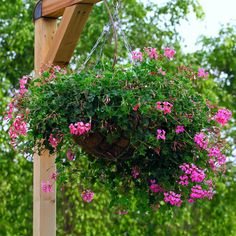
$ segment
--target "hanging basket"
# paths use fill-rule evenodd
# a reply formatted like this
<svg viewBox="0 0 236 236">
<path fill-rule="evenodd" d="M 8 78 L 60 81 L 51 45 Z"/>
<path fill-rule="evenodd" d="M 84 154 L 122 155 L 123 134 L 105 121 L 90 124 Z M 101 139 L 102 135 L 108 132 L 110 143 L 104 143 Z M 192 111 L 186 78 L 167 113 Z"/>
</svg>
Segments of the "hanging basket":
<svg viewBox="0 0 236 236">
<path fill-rule="evenodd" d="M 92 180 L 101 181 L 108 187 L 118 204 L 125 205 L 125 209 L 131 207 L 133 197 L 138 206 L 145 205 L 172 205 L 179 206 L 184 202 L 193 202 L 201 198 L 211 199 L 213 195 L 213 186 L 212 181 L 217 173 L 224 168 L 226 160 L 224 153 L 224 143 L 219 136 L 219 128 L 225 125 L 232 115 L 227 109 L 217 109 L 205 102 L 201 95 L 197 93 L 192 81 L 208 79 L 208 74 L 204 69 L 188 68 L 184 66 L 178 66 L 174 60 L 175 51 L 169 48 L 164 49 L 164 53 L 157 53 L 156 48 L 145 48 L 143 52 L 132 52 L 133 62 L 113 67 L 110 62 L 104 61 L 96 67 L 79 73 L 75 72 L 71 73 L 58 67 L 54 67 L 47 71 L 43 72 L 41 76 L 27 85 L 27 78 L 22 80 L 20 94 L 13 103 L 15 110 L 10 107 L 9 115 L 14 117 L 10 131 L 12 142 L 22 141 L 22 137 L 26 135 L 28 128 L 27 145 L 24 139 L 20 148 L 25 153 L 33 149 L 38 140 L 44 140 L 44 146 L 53 153 L 57 153 L 57 164 L 62 176 L 64 168 L 72 166 L 65 160 L 66 152 L 73 153 L 71 160 L 77 160 L 81 165 L 81 150 L 78 145 L 87 155 L 88 166 L 76 172 L 80 177 L 80 181 Z M 131 194 L 130 200 L 118 199 L 121 195 L 126 197 Z"/>
</svg>

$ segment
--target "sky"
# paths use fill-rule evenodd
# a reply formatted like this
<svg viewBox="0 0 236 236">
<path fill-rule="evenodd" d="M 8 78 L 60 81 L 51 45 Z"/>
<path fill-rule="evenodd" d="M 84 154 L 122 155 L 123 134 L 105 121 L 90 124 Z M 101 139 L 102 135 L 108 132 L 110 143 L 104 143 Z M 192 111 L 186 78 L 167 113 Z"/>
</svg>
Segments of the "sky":
<svg viewBox="0 0 236 236">
<path fill-rule="evenodd" d="M 236 0 L 198 0 L 202 6 L 205 13 L 205 19 L 201 21 L 196 19 L 195 14 L 191 13 L 188 18 L 188 22 L 182 21 L 180 27 L 179 25 L 178 30 L 184 39 L 183 48 L 184 52 L 194 52 L 197 48 L 195 44 L 197 40 L 200 35 L 216 36 L 219 30 L 221 25 L 230 22 L 236 24 Z M 165 2 L 165 0 L 159 0 L 157 1 Z"/>
</svg>

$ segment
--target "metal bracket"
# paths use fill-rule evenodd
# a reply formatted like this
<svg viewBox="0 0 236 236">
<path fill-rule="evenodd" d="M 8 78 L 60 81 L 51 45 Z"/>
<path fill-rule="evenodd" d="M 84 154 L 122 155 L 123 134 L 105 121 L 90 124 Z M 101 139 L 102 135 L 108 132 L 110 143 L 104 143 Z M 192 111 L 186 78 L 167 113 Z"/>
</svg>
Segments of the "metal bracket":
<svg viewBox="0 0 236 236">
<path fill-rule="evenodd" d="M 42 18 L 42 0 L 40 0 L 36 3 L 33 14 L 33 18 L 34 22 L 39 19 Z"/>
<path fill-rule="evenodd" d="M 36 4 L 33 12 L 33 20 L 34 22 L 39 19 L 42 18 L 57 19 L 57 17 L 48 17 L 41 15 L 43 14 L 42 12 L 42 8 L 43 0 L 39 0 Z"/>
</svg>

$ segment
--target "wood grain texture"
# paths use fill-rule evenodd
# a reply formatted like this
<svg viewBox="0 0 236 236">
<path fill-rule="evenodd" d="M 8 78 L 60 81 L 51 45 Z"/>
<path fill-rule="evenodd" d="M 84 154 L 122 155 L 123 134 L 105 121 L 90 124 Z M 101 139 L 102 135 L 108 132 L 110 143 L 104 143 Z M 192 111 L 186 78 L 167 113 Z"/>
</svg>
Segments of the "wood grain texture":
<svg viewBox="0 0 236 236">
<path fill-rule="evenodd" d="M 55 156 L 50 156 L 48 150 L 44 150 L 40 156 L 35 150 L 34 159 L 34 178 L 33 201 L 33 236 L 56 236 L 56 193 L 55 184 L 53 187 L 53 193 L 46 193 L 42 192 L 41 187 L 41 182 L 49 180 L 49 177 L 51 173 L 56 171 L 55 160 Z M 52 19 L 45 19 L 41 18 L 35 22 L 35 72 L 36 76 L 37 76 L 43 64 L 43 59 L 52 45 L 54 36 L 56 31 L 57 24 L 56 20 Z"/>
<path fill-rule="evenodd" d="M 52 44 L 43 62 L 55 65 L 64 66 L 68 64 L 73 54 L 75 48 L 77 44 L 79 38 L 86 23 L 93 6 L 93 4 L 77 4 L 66 8 L 64 13 L 60 24 L 56 33 Z"/>
<path fill-rule="evenodd" d="M 94 4 L 99 2 L 103 0 L 43 0 L 42 9 L 42 15 L 48 17 L 54 17 L 56 18 L 63 15 L 65 8 L 79 3 L 88 4 Z"/>
</svg>

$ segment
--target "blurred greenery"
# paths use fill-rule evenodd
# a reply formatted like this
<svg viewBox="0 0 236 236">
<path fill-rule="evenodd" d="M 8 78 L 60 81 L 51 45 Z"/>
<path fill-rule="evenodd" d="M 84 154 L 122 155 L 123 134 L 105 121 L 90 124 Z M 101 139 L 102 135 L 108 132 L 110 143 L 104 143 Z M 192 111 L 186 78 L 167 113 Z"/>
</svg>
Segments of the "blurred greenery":
<svg viewBox="0 0 236 236">
<path fill-rule="evenodd" d="M 184 208 L 176 209 L 172 212 L 155 212 L 143 215 L 136 213 L 130 213 L 126 215 L 118 215 L 110 211 L 108 206 L 109 200 L 109 193 L 99 193 L 92 204 L 86 204 L 82 202 L 78 188 L 79 183 L 73 182 L 64 185 L 62 191 L 58 191 L 57 208 L 57 235 L 103 235 L 146 235 L 167 235 L 232 236 L 236 235 L 236 203 L 235 199 L 236 193 L 235 171 L 231 164 L 224 179 L 217 184 L 217 191 L 213 200 L 209 202 L 200 202 L 192 206 L 190 205 Z M 179 60 L 197 67 L 202 64 L 211 71 L 212 77 L 207 83 L 195 82 L 199 91 L 212 101 L 228 107 L 236 114 L 235 98 L 236 84 L 235 75 L 236 71 L 235 42 L 236 34 L 235 27 L 229 25 L 222 28 L 218 37 L 212 38 L 203 37 L 201 41 L 202 50 L 187 56 L 181 55 L 181 49 L 180 45 L 181 35 L 177 34 L 176 27 L 181 19 L 187 18 L 189 12 L 194 11 L 197 17 L 202 18 L 204 14 L 197 0 L 170 0 L 161 5 L 150 3 L 146 7 L 141 1 L 127 0 L 120 14 L 123 26 L 132 48 L 148 46 L 160 48 L 167 45 L 174 46 L 180 55 Z M 1 0 L 0 9 L 0 87 L 0 110 L 2 115 L 6 108 L 12 88 L 17 87 L 17 81 L 22 75 L 30 73 L 33 67 L 33 34 L 32 11 L 35 0 Z M 9 139 L 5 131 L 5 126 L 1 123 L 0 130 L 0 236 L 17 236 L 32 235 L 32 162 L 28 161 L 23 157 L 17 155 L 9 146 Z M 97 39 L 108 19 L 104 6 L 99 4 L 94 9 L 75 53 L 73 62 L 82 61 Z M 110 37 L 103 52 L 110 57 L 112 45 Z M 124 46 L 119 44 L 119 56 L 125 56 L 126 52 Z M 234 129 L 228 135 L 236 137 Z M 94 192 L 98 192 L 102 188 L 98 185 Z"/>
</svg>

